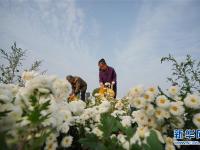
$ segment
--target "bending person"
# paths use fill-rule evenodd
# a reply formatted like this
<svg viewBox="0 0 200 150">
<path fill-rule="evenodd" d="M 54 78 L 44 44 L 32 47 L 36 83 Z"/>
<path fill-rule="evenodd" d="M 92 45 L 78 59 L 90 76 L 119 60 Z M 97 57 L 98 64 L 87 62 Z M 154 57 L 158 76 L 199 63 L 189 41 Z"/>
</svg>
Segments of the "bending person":
<svg viewBox="0 0 200 150">
<path fill-rule="evenodd" d="M 70 97 L 76 96 L 80 94 L 80 96 L 81 100 L 85 101 L 85 96 L 87 88 L 87 83 L 81 78 L 76 76 L 68 75 L 66 78 L 69 82 L 70 83 L 72 88 L 72 93 L 71 91 Z"/>
</svg>

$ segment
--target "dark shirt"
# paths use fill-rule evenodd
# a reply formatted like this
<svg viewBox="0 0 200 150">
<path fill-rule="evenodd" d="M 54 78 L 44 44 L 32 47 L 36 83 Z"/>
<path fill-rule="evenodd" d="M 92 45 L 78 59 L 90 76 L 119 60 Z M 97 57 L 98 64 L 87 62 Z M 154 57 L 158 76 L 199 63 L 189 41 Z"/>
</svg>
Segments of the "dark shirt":
<svg viewBox="0 0 200 150">
<path fill-rule="evenodd" d="M 87 83 L 82 79 L 79 77 L 75 77 L 75 80 L 73 84 L 71 84 L 72 88 L 72 93 L 74 93 L 76 95 L 83 91 L 86 91 L 87 87 Z"/>
<path fill-rule="evenodd" d="M 112 83 L 114 81 L 116 86 L 117 82 L 117 76 L 115 71 L 114 68 L 113 68 L 109 66 L 108 66 L 107 70 L 103 71 L 104 70 L 99 70 L 99 80 L 100 84 L 102 82 L 104 84 L 107 82 Z"/>
</svg>

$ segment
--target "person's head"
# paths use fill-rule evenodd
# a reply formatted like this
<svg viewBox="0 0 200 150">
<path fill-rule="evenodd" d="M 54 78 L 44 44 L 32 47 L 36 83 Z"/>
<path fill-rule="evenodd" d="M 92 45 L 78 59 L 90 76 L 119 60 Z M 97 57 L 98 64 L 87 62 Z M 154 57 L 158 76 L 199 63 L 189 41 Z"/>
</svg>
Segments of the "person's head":
<svg viewBox="0 0 200 150">
<path fill-rule="evenodd" d="M 105 60 L 105 58 L 104 60 L 103 58 L 99 60 L 98 65 L 100 70 L 106 70 L 107 68 L 107 64 Z"/>
<path fill-rule="evenodd" d="M 71 75 L 69 75 L 65 78 L 71 83 L 73 83 L 74 79 L 75 78 Z"/>
</svg>

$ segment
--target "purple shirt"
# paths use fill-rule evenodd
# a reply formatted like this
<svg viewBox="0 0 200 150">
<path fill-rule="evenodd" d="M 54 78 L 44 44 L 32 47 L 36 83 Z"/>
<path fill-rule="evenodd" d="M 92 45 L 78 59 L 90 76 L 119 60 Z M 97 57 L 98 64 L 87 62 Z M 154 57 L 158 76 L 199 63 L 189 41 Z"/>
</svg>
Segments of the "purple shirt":
<svg viewBox="0 0 200 150">
<path fill-rule="evenodd" d="M 114 68 L 113 68 L 109 66 L 108 66 L 107 70 L 103 71 L 99 70 L 99 80 L 100 84 L 102 82 L 104 84 L 107 82 L 112 83 L 112 81 L 114 81 L 116 86 L 117 82 L 116 83 L 117 80 L 117 76 L 115 71 Z"/>
</svg>

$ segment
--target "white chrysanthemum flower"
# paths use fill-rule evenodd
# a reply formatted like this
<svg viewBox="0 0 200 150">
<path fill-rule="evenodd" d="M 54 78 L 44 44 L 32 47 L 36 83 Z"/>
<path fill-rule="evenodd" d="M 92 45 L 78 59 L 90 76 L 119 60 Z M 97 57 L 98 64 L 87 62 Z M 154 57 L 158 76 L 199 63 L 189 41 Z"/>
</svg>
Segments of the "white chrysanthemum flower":
<svg viewBox="0 0 200 150">
<path fill-rule="evenodd" d="M 68 133 L 69 129 L 69 124 L 66 122 L 64 123 L 60 126 L 62 134 L 63 133 Z"/>
<path fill-rule="evenodd" d="M 11 112 L 7 115 L 13 119 L 11 120 L 16 120 L 17 121 L 21 118 L 22 114 L 22 110 L 21 107 L 17 106 L 19 105 L 16 106 L 12 105 L 12 108 L 9 109 Z"/>
<path fill-rule="evenodd" d="M 85 121 L 90 119 L 92 117 L 88 114 L 86 113 L 82 113 L 84 114 L 80 115 L 79 119 L 81 119 L 79 121 L 84 123 Z"/>
<path fill-rule="evenodd" d="M 57 142 L 52 142 L 54 143 L 50 143 L 46 144 L 45 148 L 43 149 L 48 150 L 56 150 L 56 149 L 58 146 Z"/>
<path fill-rule="evenodd" d="M 70 87 L 67 81 L 65 80 L 60 79 L 56 79 L 56 81 L 55 79 L 52 86 L 53 90 L 53 93 L 55 97 L 55 99 L 59 101 L 69 96 L 69 87 Z"/>
<path fill-rule="evenodd" d="M 158 92 L 157 88 L 152 86 L 153 87 L 150 87 L 146 90 L 149 92 L 150 92 L 154 95 L 156 95 Z"/>
<path fill-rule="evenodd" d="M 122 110 L 124 106 L 124 105 L 121 101 L 120 99 L 115 105 L 115 108 L 119 110 Z"/>
<path fill-rule="evenodd" d="M 153 102 L 155 97 L 153 93 L 149 91 L 146 91 L 143 96 L 146 101 L 149 102 Z"/>
<path fill-rule="evenodd" d="M 135 97 L 137 98 L 131 99 L 130 98 L 129 102 L 132 108 L 133 107 L 137 108 L 140 109 L 138 108 L 143 108 L 145 106 L 146 102 L 144 99 L 145 98 L 139 97 Z"/>
<path fill-rule="evenodd" d="M 40 74 L 34 71 L 24 71 L 22 74 L 22 80 L 27 81 L 28 81 L 39 75 Z"/>
<path fill-rule="evenodd" d="M 144 126 L 139 126 L 136 131 L 132 138 L 131 137 L 130 142 L 131 146 L 132 144 L 136 144 L 137 143 L 139 145 L 143 144 L 141 143 L 146 143 L 146 138 L 150 135 L 150 131 L 149 131 L 148 127 Z"/>
<path fill-rule="evenodd" d="M 156 108 L 155 112 L 155 116 L 157 119 L 161 119 L 161 120 L 165 118 L 169 119 L 168 118 L 170 117 L 170 113 L 164 109 L 157 107 L 159 108 Z"/>
<path fill-rule="evenodd" d="M 26 105 L 30 105 L 29 99 L 30 101 L 30 96 L 34 94 L 35 91 L 40 89 L 43 93 L 44 91 L 44 89 L 46 93 L 47 91 L 49 91 L 53 92 L 54 90 L 52 86 L 53 81 L 57 79 L 50 76 L 41 75 L 39 76 L 38 76 L 32 79 L 28 82 L 26 83 L 24 88 L 20 88 L 20 89 L 17 95 L 16 96 L 16 103 L 20 104 L 20 101 L 24 101 Z M 46 95 L 47 100 L 48 99 L 52 99 L 53 95 L 48 95 L 50 94 Z M 47 89 L 46 91 L 45 89 L 46 89 Z"/>
<path fill-rule="evenodd" d="M 147 125 L 150 127 L 154 127 L 155 128 L 157 126 L 155 117 L 152 116 L 147 118 L 149 119 L 146 121 L 148 121 Z"/>
<path fill-rule="evenodd" d="M 59 115 L 62 116 L 63 121 L 67 122 L 71 122 L 72 120 L 72 116 L 71 112 L 66 109 L 62 109 L 60 110 L 59 111 Z"/>
<path fill-rule="evenodd" d="M 121 122 L 122 126 L 127 127 L 131 126 L 132 120 L 133 119 L 129 116 L 123 116 L 121 117 L 122 121 Z"/>
<path fill-rule="evenodd" d="M 172 98 L 177 101 L 181 101 L 181 97 L 176 95 Z"/>
<path fill-rule="evenodd" d="M 126 138 L 126 136 L 120 133 L 121 134 L 118 134 L 117 138 L 119 141 L 119 142 L 123 144 L 124 143 L 127 141 Z"/>
<path fill-rule="evenodd" d="M 100 113 L 104 113 L 109 111 L 111 107 L 111 105 L 109 101 L 103 101 L 98 107 Z"/>
<path fill-rule="evenodd" d="M 154 114 L 155 110 L 153 105 L 149 103 L 145 105 L 144 109 L 146 113 L 148 116 L 152 116 Z"/>
<path fill-rule="evenodd" d="M 198 113 L 194 115 L 193 118 L 193 122 L 199 129 L 200 127 L 200 113 Z"/>
<path fill-rule="evenodd" d="M 116 110 L 114 111 L 110 114 L 114 117 L 121 116 L 125 114 L 126 114 L 126 112 L 122 110 Z"/>
<path fill-rule="evenodd" d="M 179 90 L 178 86 L 171 86 L 168 90 L 169 94 L 173 96 L 177 95 L 179 91 Z"/>
<path fill-rule="evenodd" d="M 146 114 L 143 110 L 139 110 L 137 111 L 133 111 L 132 115 L 133 117 L 133 122 L 138 122 L 136 123 L 140 126 L 143 126 L 148 124 L 148 118 Z"/>
<path fill-rule="evenodd" d="M 41 93 L 46 94 L 50 93 L 50 90 L 45 88 L 38 88 L 38 91 Z"/>
<path fill-rule="evenodd" d="M 73 139 L 73 137 L 71 136 L 67 136 L 63 138 L 61 142 L 62 147 L 67 148 L 71 146 Z"/>
<path fill-rule="evenodd" d="M 69 106 L 70 110 L 74 113 L 72 114 L 79 115 L 83 112 L 85 107 L 86 107 L 86 103 L 81 100 L 77 100 L 79 101 L 71 101 L 69 104 Z"/>
<path fill-rule="evenodd" d="M 92 134 L 93 132 L 97 137 L 102 138 L 103 134 L 103 132 L 97 127 L 96 127 L 92 130 Z"/>
<path fill-rule="evenodd" d="M 4 102 L 8 102 L 13 100 L 12 99 L 6 95 L 0 95 L 0 100 Z"/>
<path fill-rule="evenodd" d="M 135 87 L 134 87 L 129 91 L 128 96 L 134 98 L 132 97 L 137 97 L 142 95 L 144 91 L 143 87 L 141 86 L 137 86 Z"/>
<path fill-rule="evenodd" d="M 112 140 L 112 138 L 116 138 L 116 134 L 112 134 L 110 137 Z"/>
<path fill-rule="evenodd" d="M 52 143 L 57 141 L 57 135 L 52 133 L 52 134 L 49 135 L 46 140 L 46 144 Z"/>
<path fill-rule="evenodd" d="M 91 129 L 87 127 L 84 127 L 84 130 L 88 133 L 90 133 Z"/>
<path fill-rule="evenodd" d="M 11 102 L 16 95 L 19 89 L 19 87 L 15 85 L 11 84 L 0 84 L 0 100 L 6 103 Z"/>
<path fill-rule="evenodd" d="M 52 125 L 54 127 L 58 126 L 57 125 L 57 121 L 56 118 L 51 116 L 52 117 L 50 117 L 42 122 L 42 124 L 44 127 Z"/>
<path fill-rule="evenodd" d="M 138 135 L 139 133 L 139 137 L 143 138 L 148 137 L 150 133 L 148 127 L 138 127 L 136 132 L 137 132 Z"/>
<path fill-rule="evenodd" d="M 195 109 L 199 109 L 200 107 L 200 99 L 198 95 L 192 94 L 193 95 L 189 94 L 188 94 L 186 98 L 184 99 L 184 103 L 187 107 Z"/>
<path fill-rule="evenodd" d="M 12 84 L 0 84 L 0 96 L 2 94 L 7 95 L 8 93 L 7 92 L 11 93 L 8 95 L 13 96 L 15 96 L 19 90 L 21 88 L 19 86 Z"/>
<path fill-rule="evenodd" d="M 181 103 L 177 102 L 171 102 L 170 105 L 169 110 L 172 115 L 178 116 L 182 115 L 185 111 L 185 109 Z"/>
<path fill-rule="evenodd" d="M 126 142 L 122 144 L 122 146 L 125 150 L 129 150 L 130 148 L 130 144 L 127 140 Z"/>
<path fill-rule="evenodd" d="M 22 117 L 22 121 L 20 123 L 21 128 L 22 127 L 27 125 L 31 123 L 28 119 L 28 117 Z"/>
<path fill-rule="evenodd" d="M 158 96 L 156 99 L 156 102 L 157 106 L 161 107 L 162 108 L 168 108 L 170 106 L 170 102 L 164 95 L 160 95 L 162 96 Z"/>
</svg>

